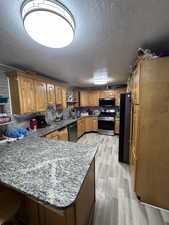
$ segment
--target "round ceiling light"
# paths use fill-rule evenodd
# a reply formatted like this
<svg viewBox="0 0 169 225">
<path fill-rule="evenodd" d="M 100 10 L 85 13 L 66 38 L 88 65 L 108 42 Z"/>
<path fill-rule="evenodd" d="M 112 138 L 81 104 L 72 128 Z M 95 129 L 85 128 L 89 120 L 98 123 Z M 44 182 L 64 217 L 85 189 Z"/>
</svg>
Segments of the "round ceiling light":
<svg viewBox="0 0 169 225">
<path fill-rule="evenodd" d="M 23 3 L 21 10 L 21 12 L 25 29 L 32 39 L 41 44 L 47 47 L 54 48 L 62 48 L 68 45 L 73 41 L 75 30 L 75 22 L 72 14 L 71 13 L 65 6 L 58 2 L 53 0 L 28 0 Z"/>
</svg>

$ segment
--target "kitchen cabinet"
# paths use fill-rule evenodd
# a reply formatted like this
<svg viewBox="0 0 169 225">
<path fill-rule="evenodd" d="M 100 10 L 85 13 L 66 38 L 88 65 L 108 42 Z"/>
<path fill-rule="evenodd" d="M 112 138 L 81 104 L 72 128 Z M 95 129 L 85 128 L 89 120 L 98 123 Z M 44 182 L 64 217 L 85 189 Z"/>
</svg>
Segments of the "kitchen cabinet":
<svg viewBox="0 0 169 225">
<path fill-rule="evenodd" d="M 75 201 L 69 206 L 65 208 L 57 209 L 50 207 L 51 206 L 41 204 L 35 200 L 23 195 L 21 195 L 23 200 L 22 202 L 22 206 L 19 211 L 17 215 L 18 220 L 22 222 L 27 225 L 57 225 L 55 224 L 64 225 L 90 225 L 92 221 L 94 215 L 95 201 L 95 161 L 94 159 L 85 178 L 78 195 Z"/>
<path fill-rule="evenodd" d="M 58 131 L 59 136 L 59 140 L 66 141 L 68 141 L 68 132 L 67 128 L 64 128 Z"/>
<path fill-rule="evenodd" d="M 90 116 L 92 117 L 88 117 L 82 118 L 77 121 L 78 133 L 78 137 L 82 136 L 85 132 L 96 131 L 98 130 L 98 118 L 96 117 Z"/>
<path fill-rule="evenodd" d="M 84 134 L 85 132 L 85 118 L 82 118 L 78 120 L 77 123 L 77 132 L 78 138 Z"/>
<path fill-rule="evenodd" d="M 87 90 L 83 91 L 80 91 L 80 106 L 84 107 L 91 106 L 99 106 L 99 98 L 115 98 L 116 104 L 118 107 L 120 104 L 120 94 L 122 93 L 126 93 L 126 88 L 117 88 L 115 89 L 101 90 L 91 91 Z"/>
<path fill-rule="evenodd" d="M 55 131 L 45 136 L 45 138 L 53 139 L 57 140 L 68 141 L 68 132 L 67 128 L 63 128 L 63 129 Z"/>
<path fill-rule="evenodd" d="M 56 104 L 62 105 L 62 88 L 60 87 L 55 85 L 55 94 Z"/>
<path fill-rule="evenodd" d="M 66 109 L 67 107 L 67 89 L 64 87 L 62 87 L 62 105 L 63 109 Z"/>
<path fill-rule="evenodd" d="M 86 132 L 95 131 L 98 129 L 98 121 L 97 117 L 89 117 L 85 118 L 85 130 Z"/>
<path fill-rule="evenodd" d="M 141 64 L 138 64 L 137 68 L 133 75 L 133 86 L 132 99 L 134 104 L 139 104 L 139 99 L 140 89 L 139 91 L 140 87 L 139 82 L 140 82 L 141 66 Z"/>
<path fill-rule="evenodd" d="M 103 90 L 99 91 L 99 98 L 111 98 L 115 97 L 115 91 L 113 89 L 109 89 L 107 90 Z"/>
<path fill-rule="evenodd" d="M 98 129 L 98 118 L 97 117 L 93 117 L 93 131 L 97 131 Z"/>
<path fill-rule="evenodd" d="M 56 103 L 55 94 L 55 85 L 52 83 L 48 83 L 47 81 L 47 100 L 48 104 L 55 104 Z"/>
<path fill-rule="evenodd" d="M 126 88 L 118 88 L 116 89 L 115 90 L 115 104 L 116 106 L 120 106 L 120 94 L 125 93 L 126 93 Z"/>
<path fill-rule="evenodd" d="M 25 74 L 20 72 L 12 72 L 14 73 L 10 73 L 9 77 L 10 89 L 11 96 L 12 112 L 16 114 L 19 114 L 32 113 L 36 111 L 35 106 L 36 103 L 35 98 L 35 93 L 34 80 L 32 80 L 29 76 L 25 76 Z"/>
<path fill-rule="evenodd" d="M 22 114 L 29 113 L 42 112 L 47 110 L 48 103 L 49 104 L 61 104 L 64 109 L 67 107 L 66 96 L 66 88 L 57 84 L 53 82 L 47 81 L 42 78 L 32 76 L 22 72 L 10 72 L 12 73 L 8 73 L 10 88 L 12 111 L 15 114 Z"/>
<path fill-rule="evenodd" d="M 99 106 L 99 95 L 98 91 L 88 91 L 88 106 Z"/>
<path fill-rule="evenodd" d="M 99 106 L 99 92 L 97 91 L 80 91 L 80 106 L 84 107 L 89 106 Z"/>
<path fill-rule="evenodd" d="M 119 134 L 120 130 L 120 120 L 121 119 L 117 118 L 115 120 L 115 134 Z"/>
<path fill-rule="evenodd" d="M 82 107 L 89 106 L 88 98 L 89 96 L 88 95 L 88 91 L 80 91 L 80 106 Z"/>
<path fill-rule="evenodd" d="M 47 111 L 47 95 L 46 86 L 46 82 L 42 80 L 36 80 L 34 81 L 35 89 L 35 98 L 36 104 L 35 109 L 36 107 L 36 112 L 40 112 Z M 41 99 L 40 97 L 41 95 Z"/>
<path fill-rule="evenodd" d="M 79 94 L 79 90 L 76 88 L 74 88 L 73 91 L 73 98 L 75 102 L 74 107 L 79 107 L 79 102 L 80 104 L 79 99 L 80 99 Z"/>
<path fill-rule="evenodd" d="M 132 118 L 133 125 L 131 148 L 131 169 L 134 175 L 133 177 L 135 184 L 135 191 L 137 195 L 142 201 L 162 208 L 169 209 L 169 203 L 168 201 L 169 195 L 168 191 L 169 187 L 168 176 L 169 178 L 169 156 L 168 152 L 169 146 L 169 127 L 168 123 L 169 119 L 169 78 L 168 74 L 169 68 L 169 57 L 164 57 L 151 60 L 144 60 L 140 61 L 137 70 L 133 75 L 133 83 L 134 88 L 132 89 L 133 99 L 133 120 Z"/>
<path fill-rule="evenodd" d="M 59 140 L 59 136 L 58 131 L 54 131 L 56 132 L 53 132 L 45 136 L 47 138 L 52 139 Z"/>
</svg>

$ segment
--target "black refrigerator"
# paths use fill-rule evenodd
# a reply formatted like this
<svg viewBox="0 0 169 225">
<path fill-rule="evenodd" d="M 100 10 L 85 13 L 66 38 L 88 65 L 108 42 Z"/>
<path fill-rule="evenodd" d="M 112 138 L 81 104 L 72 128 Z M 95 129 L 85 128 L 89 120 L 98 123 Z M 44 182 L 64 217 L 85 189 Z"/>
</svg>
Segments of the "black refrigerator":
<svg viewBox="0 0 169 225">
<path fill-rule="evenodd" d="M 129 164 L 129 157 L 130 151 L 129 153 L 130 147 L 130 129 L 131 111 L 131 93 L 120 94 L 120 126 L 119 143 L 119 162 L 121 162 Z"/>
</svg>

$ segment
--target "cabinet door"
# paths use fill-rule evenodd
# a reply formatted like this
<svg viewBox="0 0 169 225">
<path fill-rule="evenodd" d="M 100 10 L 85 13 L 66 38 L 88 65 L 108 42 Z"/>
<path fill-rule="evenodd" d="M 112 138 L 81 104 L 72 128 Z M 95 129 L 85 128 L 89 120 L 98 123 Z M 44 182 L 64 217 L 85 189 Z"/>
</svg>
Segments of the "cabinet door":
<svg viewBox="0 0 169 225">
<path fill-rule="evenodd" d="M 77 121 L 77 130 L 78 136 L 79 138 L 82 134 L 82 119 L 81 119 Z"/>
<path fill-rule="evenodd" d="M 88 102 L 89 106 L 99 106 L 99 95 L 98 91 L 89 91 L 88 94 L 88 98 L 89 104 Z"/>
<path fill-rule="evenodd" d="M 47 83 L 47 98 L 48 102 L 46 103 L 51 104 L 55 104 L 55 88 L 54 84 L 50 83 Z"/>
<path fill-rule="evenodd" d="M 75 102 L 74 107 L 79 107 L 79 93 L 78 89 L 73 89 L 73 96 L 74 100 L 76 103 Z"/>
<path fill-rule="evenodd" d="M 58 104 L 62 105 L 62 88 L 57 86 L 55 86 L 55 92 L 56 100 L 56 104 Z"/>
<path fill-rule="evenodd" d="M 35 94 L 36 98 L 35 96 L 36 102 L 36 112 L 42 112 L 47 110 L 47 98 L 46 83 L 45 81 L 37 80 L 35 80 Z"/>
<path fill-rule="evenodd" d="M 63 109 L 66 109 L 67 107 L 67 89 L 63 87 L 62 88 L 62 105 Z"/>
<path fill-rule="evenodd" d="M 140 82 L 140 78 L 141 66 L 139 63 L 136 71 L 133 75 L 133 100 L 134 104 L 139 104 L 139 92 Z"/>
<path fill-rule="evenodd" d="M 86 131 L 86 125 L 85 118 L 83 118 L 81 119 L 82 123 L 81 127 L 82 125 L 82 133 L 83 135 Z"/>
<path fill-rule="evenodd" d="M 117 88 L 119 89 L 115 89 L 115 104 L 118 106 L 120 106 L 120 96 L 122 93 L 126 93 L 126 88 Z"/>
<path fill-rule="evenodd" d="M 38 208 L 38 204 L 32 200 L 26 197 L 23 197 L 22 202 L 22 204 L 17 215 L 18 219 L 22 221 L 24 224 L 31 225 L 39 225 L 39 221 Z"/>
<path fill-rule="evenodd" d="M 93 118 L 91 117 L 87 117 L 89 118 L 85 118 L 85 124 L 86 132 L 92 131 L 93 129 Z"/>
<path fill-rule="evenodd" d="M 137 159 L 138 147 L 139 130 L 139 105 L 134 105 L 133 120 L 133 132 L 132 139 L 133 137 L 132 144 L 132 151 L 135 158 Z"/>
<path fill-rule="evenodd" d="M 89 106 L 89 99 L 88 98 L 89 96 L 87 91 L 80 91 L 80 106 L 85 107 L 85 106 Z"/>
<path fill-rule="evenodd" d="M 98 119 L 99 118 L 95 117 L 93 119 L 93 131 L 99 130 L 98 129 Z"/>
<path fill-rule="evenodd" d="M 120 121 L 121 120 L 117 119 L 115 121 L 115 133 L 118 134 L 119 134 L 120 126 Z"/>
<path fill-rule="evenodd" d="M 68 141 L 68 132 L 67 128 L 62 129 L 64 130 L 58 131 L 59 135 L 59 140 L 66 141 Z"/>
<path fill-rule="evenodd" d="M 113 89 L 108 89 L 110 90 L 104 90 L 100 91 L 99 96 L 99 98 L 111 98 L 115 96 L 115 93 Z"/>
<path fill-rule="evenodd" d="M 35 112 L 35 93 L 34 84 L 34 80 L 30 78 L 22 76 L 19 77 L 20 83 L 20 91 L 21 97 L 20 95 L 21 101 L 21 113 L 30 113 Z"/>
</svg>

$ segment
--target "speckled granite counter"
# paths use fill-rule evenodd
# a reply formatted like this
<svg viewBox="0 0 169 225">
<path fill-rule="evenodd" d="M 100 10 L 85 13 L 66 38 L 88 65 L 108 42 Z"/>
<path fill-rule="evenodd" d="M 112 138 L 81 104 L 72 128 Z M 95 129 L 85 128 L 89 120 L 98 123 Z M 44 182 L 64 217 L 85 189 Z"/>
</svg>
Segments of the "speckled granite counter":
<svg viewBox="0 0 169 225">
<path fill-rule="evenodd" d="M 0 182 L 8 185 L 13 188 L 42 202 L 56 208 L 63 208 L 68 206 L 75 201 L 88 170 L 93 160 L 97 150 L 97 146 L 83 145 L 75 143 L 58 141 L 36 137 L 28 137 L 13 143 L 0 145 Z"/>
</svg>

